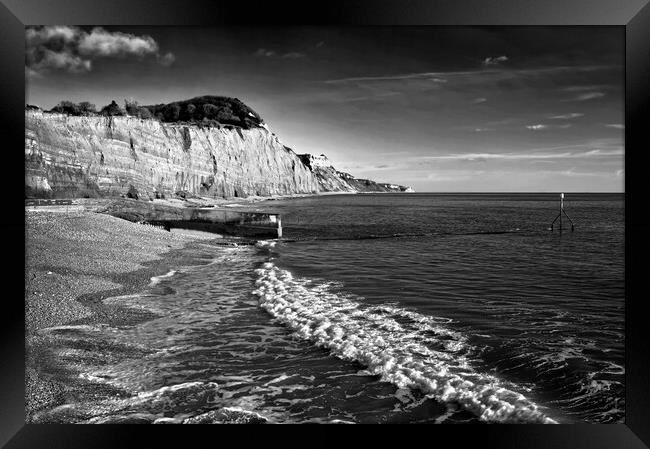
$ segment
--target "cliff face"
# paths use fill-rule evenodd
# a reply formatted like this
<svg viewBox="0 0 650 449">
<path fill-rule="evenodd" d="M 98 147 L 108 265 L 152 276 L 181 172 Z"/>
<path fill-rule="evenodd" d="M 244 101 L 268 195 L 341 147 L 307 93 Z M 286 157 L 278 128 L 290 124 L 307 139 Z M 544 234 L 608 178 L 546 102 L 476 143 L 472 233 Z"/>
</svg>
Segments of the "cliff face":
<svg viewBox="0 0 650 449">
<path fill-rule="evenodd" d="M 298 155 L 284 145 L 263 125 L 246 129 L 230 126 L 202 126 L 193 124 L 169 123 L 127 116 L 74 116 L 29 109 L 25 111 L 25 171 L 26 197 L 85 197 L 129 195 L 147 199 L 172 195 L 179 191 L 207 197 L 237 197 L 303 194 L 323 192 L 365 192 L 406 191 L 405 187 L 360 180 L 334 169 L 325 156 Z"/>
<path fill-rule="evenodd" d="M 325 155 L 315 156 L 308 154 L 298 155 L 303 163 L 312 171 L 318 182 L 320 191 L 325 192 L 362 192 L 366 193 L 375 192 L 413 192 L 412 187 L 383 183 L 378 183 L 374 181 L 365 179 L 359 179 L 347 173 L 341 172 L 335 169 Z"/>
<path fill-rule="evenodd" d="M 104 196 L 125 194 L 136 191 L 143 198 L 169 195 L 182 190 L 194 194 L 212 197 L 234 197 L 282 195 L 301 193 L 314 193 L 318 191 L 318 183 L 309 169 L 303 165 L 295 153 L 287 149 L 264 127 L 246 129 L 160 123 L 156 120 L 144 120 L 133 117 L 69 116 L 62 114 L 26 111 L 25 155 L 26 159 L 26 195 L 31 196 Z"/>
</svg>

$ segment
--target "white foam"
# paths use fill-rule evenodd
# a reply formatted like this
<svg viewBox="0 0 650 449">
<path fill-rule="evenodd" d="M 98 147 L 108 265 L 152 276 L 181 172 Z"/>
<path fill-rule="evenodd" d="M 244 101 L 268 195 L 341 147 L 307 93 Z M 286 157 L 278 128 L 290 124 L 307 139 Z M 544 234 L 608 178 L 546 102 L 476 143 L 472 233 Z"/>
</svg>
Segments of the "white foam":
<svg viewBox="0 0 650 449">
<path fill-rule="evenodd" d="M 254 293 L 258 297 L 262 308 L 291 329 L 300 337 L 328 349 L 339 358 L 356 361 L 366 366 L 369 374 L 380 376 L 382 381 L 391 382 L 399 388 L 418 389 L 442 402 L 459 404 L 483 420 L 491 422 L 556 423 L 544 414 L 536 404 L 492 375 L 475 372 L 465 354 L 469 348 L 465 336 L 444 326 L 451 320 L 424 315 L 391 305 L 377 306 L 365 305 L 351 297 L 332 291 L 332 283 L 317 283 L 306 279 L 294 278 L 290 272 L 278 268 L 270 261 L 255 271 L 258 276 Z"/>
<path fill-rule="evenodd" d="M 258 248 L 271 248 L 275 247 L 277 242 L 273 240 L 259 240 L 261 241 L 257 241 L 255 245 Z"/>
<path fill-rule="evenodd" d="M 167 278 L 171 277 L 177 273 L 177 271 L 175 270 L 171 270 L 167 273 L 162 275 L 152 277 L 149 285 L 150 287 L 154 286 L 158 284 L 163 280 Z"/>
</svg>

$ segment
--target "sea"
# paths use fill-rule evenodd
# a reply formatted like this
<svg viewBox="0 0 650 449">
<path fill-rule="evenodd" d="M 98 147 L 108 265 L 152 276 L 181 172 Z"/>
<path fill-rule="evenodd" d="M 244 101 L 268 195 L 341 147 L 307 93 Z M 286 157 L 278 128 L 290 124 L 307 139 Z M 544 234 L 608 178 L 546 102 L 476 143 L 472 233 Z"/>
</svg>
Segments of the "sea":
<svg viewBox="0 0 650 449">
<path fill-rule="evenodd" d="M 561 233 L 558 221 L 550 228 L 559 211 L 559 193 L 407 193 L 387 194 L 327 195 L 269 201 L 244 205 L 252 210 L 281 213 L 283 238 L 222 246 L 206 240 L 191 249 L 192 262 L 152 279 L 145 292 L 108 299 L 104 302 L 146 312 L 150 318 L 119 326 L 78 324 L 45 329 L 41 335 L 53 349 L 52 359 L 65 368 L 71 382 L 84 383 L 93 395 L 69 396 L 63 405 L 45 412 L 42 422 L 128 422 L 128 416 L 151 422 L 181 422 L 220 409 L 239 411 L 275 423 L 618 423 L 625 421 L 624 310 L 624 194 L 566 193 Z"/>
</svg>

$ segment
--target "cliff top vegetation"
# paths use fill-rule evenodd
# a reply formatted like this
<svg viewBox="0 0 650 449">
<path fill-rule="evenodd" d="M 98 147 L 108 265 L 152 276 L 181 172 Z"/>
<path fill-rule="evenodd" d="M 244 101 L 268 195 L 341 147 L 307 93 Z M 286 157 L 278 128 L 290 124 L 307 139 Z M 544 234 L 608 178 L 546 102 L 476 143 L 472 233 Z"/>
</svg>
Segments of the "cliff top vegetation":
<svg viewBox="0 0 650 449">
<path fill-rule="evenodd" d="M 246 129 L 263 126 L 263 120 L 257 113 L 237 98 L 218 96 L 201 96 L 185 100 L 146 106 L 140 105 L 134 100 L 125 100 L 123 108 L 114 101 L 97 111 L 95 105 L 88 102 L 75 103 L 67 100 L 62 101 L 47 112 L 63 113 L 75 116 L 133 116 L 143 119 L 156 119 L 162 122 L 171 123 L 180 123 L 178 122 L 212 125 L 220 124 L 237 126 Z M 26 110 L 41 109 L 33 105 L 26 105 Z"/>
</svg>

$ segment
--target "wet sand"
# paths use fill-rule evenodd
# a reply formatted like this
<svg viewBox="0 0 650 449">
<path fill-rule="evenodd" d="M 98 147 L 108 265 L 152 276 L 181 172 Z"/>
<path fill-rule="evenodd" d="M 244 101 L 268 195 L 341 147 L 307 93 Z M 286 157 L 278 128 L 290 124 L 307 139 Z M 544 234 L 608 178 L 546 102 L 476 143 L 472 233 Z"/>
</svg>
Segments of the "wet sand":
<svg viewBox="0 0 650 449">
<path fill-rule="evenodd" d="M 96 323 L 125 324 L 148 318 L 121 307 L 106 307 L 101 300 L 108 297 L 135 293 L 145 288 L 151 277 L 163 274 L 184 262 L 180 249 L 206 239 L 213 239 L 221 236 L 192 232 L 169 232 L 153 227 L 140 225 L 107 215 L 61 207 L 26 212 L 25 320 L 27 365 L 26 370 L 26 413 L 28 418 L 36 411 L 60 402 L 67 394 L 65 387 L 51 373 L 44 376 L 42 366 L 48 362 L 42 355 L 48 353 L 37 333 L 39 329 L 69 324 Z M 222 239 L 224 244 L 229 244 L 227 239 Z"/>
</svg>

